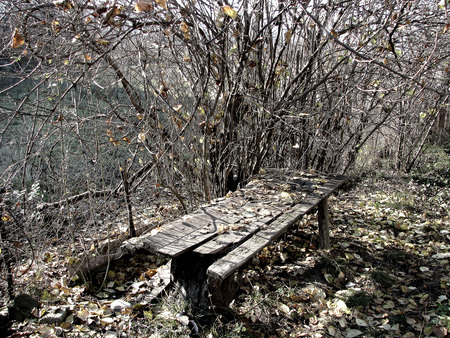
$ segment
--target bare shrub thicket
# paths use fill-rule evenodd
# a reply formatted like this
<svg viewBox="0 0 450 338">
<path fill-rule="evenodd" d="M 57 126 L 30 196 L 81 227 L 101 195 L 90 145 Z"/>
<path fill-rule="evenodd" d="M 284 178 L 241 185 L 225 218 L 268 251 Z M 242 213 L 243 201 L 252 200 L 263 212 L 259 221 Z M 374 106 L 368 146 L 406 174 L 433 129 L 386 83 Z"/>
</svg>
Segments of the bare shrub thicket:
<svg viewBox="0 0 450 338">
<path fill-rule="evenodd" d="M 127 223 L 123 207 L 129 202 L 137 209 L 135 215 L 150 218 L 157 222 L 167 206 L 160 206 L 158 200 L 162 191 L 168 195 L 174 210 L 183 210 L 233 189 L 264 167 L 285 167 L 343 173 L 352 168 L 358 158 L 368 160 L 377 154 L 394 158 L 398 170 L 411 170 L 428 136 L 448 131 L 448 76 L 449 27 L 446 2 L 410 1 L 283 1 L 249 0 L 230 2 L 175 0 L 171 1 L 1 0 L 0 5 L 1 44 L 0 131 L 2 184 L 6 189 L 4 222 L 17 222 L 16 226 L 39 230 L 39 244 L 65 238 L 81 249 L 89 229 L 101 228 L 103 237 L 113 232 L 124 233 L 129 228 L 118 226 L 106 229 L 106 222 Z M 7 247 L 16 235 L 2 229 L 2 246 Z M 8 213 L 20 215 L 13 220 Z"/>
</svg>

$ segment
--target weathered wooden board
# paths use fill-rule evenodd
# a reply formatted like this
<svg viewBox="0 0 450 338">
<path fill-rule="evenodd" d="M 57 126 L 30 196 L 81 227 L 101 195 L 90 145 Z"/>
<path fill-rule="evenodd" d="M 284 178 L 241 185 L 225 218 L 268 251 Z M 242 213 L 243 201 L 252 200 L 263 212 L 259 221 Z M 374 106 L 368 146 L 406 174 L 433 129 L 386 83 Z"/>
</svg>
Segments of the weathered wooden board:
<svg viewBox="0 0 450 338">
<path fill-rule="evenodd" d="M 199 245 L 218 235 L 218 229 L 224 224 L 229 224 L 234 222 L 238 222 L 242 218 L 229 214 L 224 214 L 218 211 L 212 206 L 208 206 L 199 209 L 183 219 L 177 220 L 166 225 L 164 230 L 154 235 L 147 234 L 127 241 L 122 245 L 122 251 L 132 253 L 139 249 L 143 249 L 158 254 L 175 257 L 194 247 Z"/>
<path fill-rule="evenodd" d="M 277 238 L 296 222 L 300 219 L 307 213 L 319 204 L 322 200 L 327 198 L 331 193 L 345 182 L 345 177 L 336 177 L 328 180 L 325 184 L 316 188 L 314 193 L 312 193 L 300 203 L 296 205 L 288 212 L 282 215 L 271 223 L 268 228 L 258 232 L 249 239 L 210 266 L 207 271 L 207 275 L 222 280 L 229 276 L 233 272 L 237 269 L 242 266 L 266 246 Z"/>
<path fill-rule="evenodd" d="M 267 217 L 249 224 L 242 224 L 242 229 L 238 230 L 234 230 L 230 229 L 225 232 L 219 236 L 215 237 L 194 250 L 197 253 L 203 255 L 213 255 L 221 252 L 230 246 L 239 244 L 244 241 L 251 236 L 257 231 L 266 226 L 269 222 L 273 220 L 274 216 L 267 216 Z M 238 222 L 237 226 L 240 226 Z"/>
<path fill-rule="evenodd" d="M 198 254 L 206 255 L 218 253 L 228 247 L 242 242 L 278 217 L 282 217 L 288 228 L 296 220 L 290 221 L 291 215 L 301 213 L 299 209 L 314 197 L 321 199 L 338 187 L 334 184 L 343 178 L 332 178 L 315 174 L 305 174 L 276 169 L 268 169 L 254 177 L 247 186 L 223 198 L 215 200 L 183 218 L 165 225 L 161 231 L 155 235 L 148 234 L 126 241 L 122 246 L 122 251 L 132 253 L 139 249 L 143 249 L 159 254 L 175 257 L 193 249 Z M 268 236 L 268 240 L 286 230 L 282 226 L 281 230 L 272 226 L 268 229 L 260 232 L 258 236 Z M 231 224 L 238 226 L 234 227 L 239 229 L 241 225 L 245 224 L 246 231 L 224 231 L 224 227 Z M 285 216 L 278 216 L 284 212 Z M 270 219 L 264 218 L 270 215 Z M 250 216 L 254 213 L 255 217 Z"/>
</svg>

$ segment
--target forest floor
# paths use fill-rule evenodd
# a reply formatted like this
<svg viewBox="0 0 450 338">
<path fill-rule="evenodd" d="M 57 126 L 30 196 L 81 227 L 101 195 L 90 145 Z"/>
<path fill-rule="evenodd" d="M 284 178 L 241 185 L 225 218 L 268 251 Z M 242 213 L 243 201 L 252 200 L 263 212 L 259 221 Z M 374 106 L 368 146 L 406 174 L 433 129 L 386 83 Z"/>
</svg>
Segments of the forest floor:
<svg viewBox="0 0 450 338">
<path fill-rule="evenodd" d="M 110 266 L 103 292 L 91 292 L 89 286 L 71 282 L 54 267 L 46 289 L 40 290 L 41 308 L 34 319 L 13 323 L 12 336 L 49 337 L 79 337 L 83 336 L 112 337 L 186 337 L 197 332 L 200 337 L 347 337 L 446 337 L 450 330 L 450 157 L 442 151 L 436 156 L 424 158 L 420 169 L 406 176 L 387 170 L 362 172 L 330 199 L 331 235 L 332 249 L 319 251 L 316 214 L 308 215 L 281 239 L 261 252 L 244 272 L 243 285 L 229 309 L 209 312 L 192 307 L 173 290 L 168 290 L 158 301 L 151 303 L 137 301 L 150 288 L 148 281 L 164 262 L 157 258 L 145 256 L 126 257 Z M 68 312 L 62 323 L 47 324 L 39 320 L 54 308 Z M 111 311 L 111 302 L 120 298 L 133 305 L 121 311 Z M 56 261 L 44 260 L 40 263 L 51 265 Z"/>
</svg>

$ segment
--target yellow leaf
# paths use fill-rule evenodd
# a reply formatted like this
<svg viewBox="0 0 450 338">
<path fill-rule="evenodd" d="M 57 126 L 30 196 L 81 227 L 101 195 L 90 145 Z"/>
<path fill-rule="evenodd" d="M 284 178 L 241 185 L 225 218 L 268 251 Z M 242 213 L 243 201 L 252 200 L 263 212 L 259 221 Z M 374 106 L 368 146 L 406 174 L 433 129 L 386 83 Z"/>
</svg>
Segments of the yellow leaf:
<svg viewBox="0 0 450 338">
<path fill-rule="evenodd" d="M 189 28 L 187 24 L 184 21 L 180 23 L 180 27 L 181 31 L 187 33 L 189 32 Z"/>
<path fill-rule="evenodd" d="M 131 143 L 131 141 L 128 137 L 124 137 L 121 139 L 129 144 Z"/>
<path fill-rule="evenodd" d="M 150 278 L 156 274 L 157 270 L 158 269 L 149 269 L 144 273 Z"/>
<path fill-rule="evenodd" d="M 145 141 L 146 137 L 145 133 L 139 133 L 138 138 L 141 142 Z"/>
<path fill-rule="evenodd" d="M 69 1 L 59 0 L 55 0 L 57 1 L 53 1 L 56 7 L 61 7 L 66 11 L 73 8 L 72 3 Z"/>
<path fill-rule="evenodd" d="M 168 9 L 167 7 L 166 0 L 155 0 L 156 3 L 163 8 L 167 10 Z"/>
<path fill-rule="evenodd" d="M 111 137 L 109 140 L 111 141 L 109 142 L 111 142 L 116 146 L 120 145 L 120 141 L 119 140 L 115 140 L 115 139 Z"/>
<path fill-rule="evenodd" d="M 18 33 L 18 29 L 16 28 L 14 33 L 12 45 L 12 48 L 17 48 L 24 44 L 24 40 L 22 36 Z"/>
<path fill-rule="evenodd" d="M 6 222 L 11 220 L 11 217 L 8 215 L 4 215 L 6 216 L 2 216 L 1 219 L 2 221 Z"/>
<path fill-rule="evenodd" d="M 53 21 L 51 25 L 53 30 L 56 32 L 58 32 L 60 29 L 60 24 L 59 22 L 55 20 L 56 21 Z"/>
<path fill-rule="evenodd" d="M 104 45 L 108 45 L 110 42 L 110 41 L 102 39 L 96 39 L 95 41 L 100 44 L 106 46 Z"/>
<path fill-rule="evenodd" d="M 52 254 L 47 252 L 48 253 L 45 253 L 43 260 L 46 263 L 50 263 L 52 260 L 53 256 Z"/>
<path fill-rule="evenodd" d="M 152 320 L 153 318 L 153 314 L 151 310 L 147 311 L 143 311 L 144 317 L 148 320 Z"/>
<path fill-rule="evenodd" d="M 236 19 L 237 15 L 237 11 L 230 7 L 231 6 L 225 5 L 221 7 L 223 12 L 225 14 L 233 19 Z"/>
<path fill-rule="evenodd" d="M 184 37 L 186 40 L 190 39 L 189 28 L 187 24 L 183 21 L 182 23 L 181 21 L 180 28 L 183 33 L 184 33 Z"/>
<path fill-rule="evenodd" d="M 63 329 L 69 329 L 71 327 L 71 323 L 67 322 L 62 322 L 59 326 Z"/>
<path fill-rule="evenodd" d="M 137 1 L 135 7 L 135 8 L 138 13 L 143 12 L 148 12 L 152 9 L 152 5 L 150 1 L 146 0 L 141 0 L 143 1 Z"/>
</svg>

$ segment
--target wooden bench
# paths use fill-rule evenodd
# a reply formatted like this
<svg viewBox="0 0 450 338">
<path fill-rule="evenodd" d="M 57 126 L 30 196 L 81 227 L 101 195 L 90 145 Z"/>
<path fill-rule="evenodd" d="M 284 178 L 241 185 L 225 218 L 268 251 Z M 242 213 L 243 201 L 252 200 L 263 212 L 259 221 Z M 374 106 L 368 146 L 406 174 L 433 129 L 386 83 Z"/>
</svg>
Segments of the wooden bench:
<svg viewBox="0 0 450 338">
<path fill-rule="evenodd" d="M 309 174 L 277 169 L 266 169 L 251 179 L 245 187 L 201 207 L 192 213 L 168 224 L 157 234 L 147 234 L 126 241 L 122 246 L 122 252 L 133 253 L 139 250 L 145 250 L 172 258 L 171 265 L 171 279 L 180 287 L 180 291 L 197 306 L 226 306 L 232 301 L 240 284 L 240 269 L 265 247 L 284 233 L 307 213 L 318 206 L 319 232 L 319 247 L 324 250 L 330 247 L 329 230 L 328 196 L 346 181 L 345 176 Z"/>
</svg>

